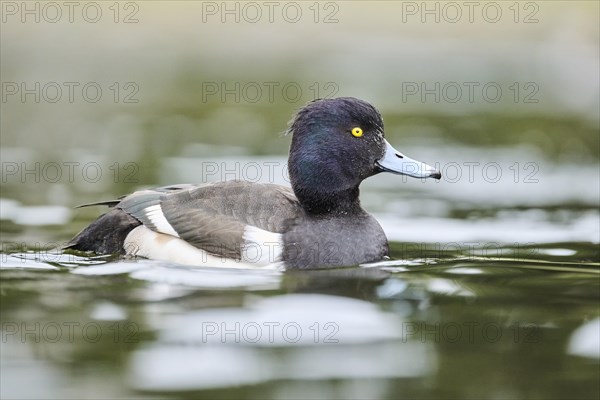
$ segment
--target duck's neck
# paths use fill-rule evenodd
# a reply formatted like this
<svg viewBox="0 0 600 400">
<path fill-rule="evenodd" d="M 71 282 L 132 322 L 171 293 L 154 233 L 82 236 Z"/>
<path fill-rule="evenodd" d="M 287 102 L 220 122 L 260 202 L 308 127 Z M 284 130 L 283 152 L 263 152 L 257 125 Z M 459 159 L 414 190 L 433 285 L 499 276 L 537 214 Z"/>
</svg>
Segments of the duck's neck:
<svg viewBox="0 0 600 400">
<path fill-rule="evenodd" d="M 349 189 L 337 191 L 318 191 L 305 189 L 301 187 L 294 187 L 295 194 L 304 209 L 310 215 L 319 217 L 332 216 L 354 215 L 363 211 L 360 204 L 359 197 L 359 187 L 354 187 Z"/>
</svg>

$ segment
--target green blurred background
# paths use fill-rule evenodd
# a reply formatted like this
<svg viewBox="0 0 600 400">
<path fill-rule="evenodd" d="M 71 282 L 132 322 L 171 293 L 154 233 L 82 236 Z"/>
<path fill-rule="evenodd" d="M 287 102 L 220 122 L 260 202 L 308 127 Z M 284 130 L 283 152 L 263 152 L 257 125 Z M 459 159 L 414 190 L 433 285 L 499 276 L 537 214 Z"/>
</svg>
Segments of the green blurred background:
<svg viewBox="0 0 600 400">
<path fill-rule="evenodd" d="M 496 2 L 494 8 L 482 3 L 469 7 L 442 2 L 358 2 L 278 3 L 269 7 L 262 3 L 178 2 L 100 3 L 101 17 L 93 24 L 96 7 L 85 8 L 85 3 L 73 8 L 72 24 L 66 6 L 60 6 L 62 17 L 52 24 L 56 10 L 34 1 L 28 7 L 33 10 L 38 3 L 40 23 L 35 22 L 36 15 L 24 14 L 25 4 L 5 2 L 2 30 L 2 157 L 4 161 L 74 161 L 105 157 L 111 161 L 140 163 L 144 182 L 157 181 L 155 162 L 160 156 L 181 154 L 184 148 L 194 143 L 242 147 L 251 154 L 286 154 L 288 140 L 279 138 L 293 112 L 314 97 L 353 96 L 370 101 L 383 112 L 389 137 L 401 144 L 424 144 L 441 147 L 456 143 L 477 146 L 531 145 L 553 159 L 597 162 L 599 155 L 598 1 Z M 102 89 L 102 97 L 94 104 L 85 97 L 83 86 L 93 82 L 89 97 L 93 99 L 96 85 Z M 38 104 L 33 94 L 23 96 L 21 84 L 30 89 L 40 84 Z M 71 103 L 65 82 L 76 82 Z M 48 83 L 59 84 L 63 95 L 54 103 L 56 88 Z M 13 82 L 19 85 L 18 93 L 7 92 Z M 44 203 L 50 199 L 38 199 L 27 202 Z"/>
</svg>

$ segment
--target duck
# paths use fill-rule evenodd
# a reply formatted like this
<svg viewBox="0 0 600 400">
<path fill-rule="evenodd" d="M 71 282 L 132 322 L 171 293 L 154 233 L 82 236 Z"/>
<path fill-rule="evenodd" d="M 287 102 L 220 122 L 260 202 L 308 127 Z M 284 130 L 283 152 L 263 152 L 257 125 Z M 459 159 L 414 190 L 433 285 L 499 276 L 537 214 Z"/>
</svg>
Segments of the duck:
<svg viewBox="0 0 600 400">
<path fill-rule="evenodd" d="M 300 109 L 292 118 L 287 131 L 291 138 L 288 161 L 288 170 L 291 186 L 235 180 L 194 185 L 180 184 L 136 191 L 119 199 L 88 204 L 109 206 L 109 210 L 76 235 L 64 248 L 70 250 L 153 259 L 192 266 L 255 267 L 275 266 L 281 269 L 302 269 L 350 266 L 379 261 L 389 258 L 388 240 L 378 221 L 360 206 L 359 187 L 363 180 L 384 172 L 419 178 L 441 179 L 441 173 L 433 167 L 410 158 L 396 150 L 385 138 L 382 116 L 371 103 L 352 97 L 340 97 L 313 100 Z"/>
</svg>

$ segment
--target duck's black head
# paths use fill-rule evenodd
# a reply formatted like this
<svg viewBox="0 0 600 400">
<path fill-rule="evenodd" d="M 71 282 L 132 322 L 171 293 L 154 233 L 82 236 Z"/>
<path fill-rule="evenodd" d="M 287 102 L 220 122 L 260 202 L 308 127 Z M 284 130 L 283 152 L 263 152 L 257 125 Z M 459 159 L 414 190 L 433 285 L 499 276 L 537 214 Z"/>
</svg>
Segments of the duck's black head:
<svg viewBox="0 0 600 400">
<path fill-rule="evenodd" d="M 441 174 L 433 168 L 404 156 L 393 148 L 384 138 L 384 127 L 381 115 L 371 104 L 355 98 L 345 97 L 341 98 L 316 100 L 308 104 L 297 113 L 291 123 L 289 131 L 293 136 L 290 151 L 288 166 L 293 190 L 305 209 L 310 212 L 320 214 L 332 212 L 347 212 L 360 207 L 358 200 L 358 186 L 366 178 L 384 171 L 424 178 L 429 177 L 440 178 Z"/>
</svg>

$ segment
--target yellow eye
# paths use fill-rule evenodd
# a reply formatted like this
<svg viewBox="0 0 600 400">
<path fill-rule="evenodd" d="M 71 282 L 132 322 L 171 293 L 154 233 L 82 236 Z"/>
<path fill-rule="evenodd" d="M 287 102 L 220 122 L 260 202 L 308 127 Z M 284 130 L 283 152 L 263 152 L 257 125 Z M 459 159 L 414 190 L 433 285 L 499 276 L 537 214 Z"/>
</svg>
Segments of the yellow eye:
<svg viewBox="0 0 600 400">
<path fill-rule="evenodd" d="M 353 136 L 357 137 L 361 137 L 363 134 L 363 130 L 359 127 L 354 127 L 351 132 Z"/>
</svg>

